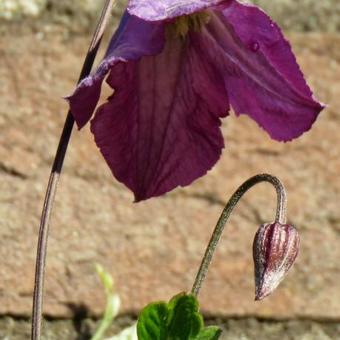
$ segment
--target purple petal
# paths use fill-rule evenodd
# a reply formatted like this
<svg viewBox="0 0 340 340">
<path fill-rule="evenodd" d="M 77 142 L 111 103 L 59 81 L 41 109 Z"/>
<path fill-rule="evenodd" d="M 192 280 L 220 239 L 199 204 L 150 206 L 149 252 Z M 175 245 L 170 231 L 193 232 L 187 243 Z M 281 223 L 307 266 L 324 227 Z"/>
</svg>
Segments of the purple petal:
<svg viewBox="0 0 340 340">
<path fill-rule="evenodd" d="M 148 21 L 159 21 L 171 19 L 180 16 L 184 15 L 188 15 L 205 9 L 214 7 L 220 4 L 229 2 L 231 0 L 130 0 L 127 10 L 131 14 Z"/>
<path fill-rule="evenodd" d="M 125 62 L 131 60 L 137 60 L 144 56 L 157 54 L 162 51 L 164 44 L 164 25 L 160 23 L 150 23 L 133 16 L 125 12 L 123 16 L 119 27 L 112 38 L 105 56 L 95 73 L 84 79 L 78 86 L 73 94 L 66 98 L 70 104 L 70 108 L 79 128 L 83 127 L 90 119 L 99 99 L 101 90 L 101 85 L 104 78 L 111 68 L 116 64 L 120 62 Z"/>
<path fill-rule="evenodd" d="M 224 144 L 220 129 L 220 118 L 226 116 L 229 105 L 223 79 L 206 57 L 197 34 L 190 34 L 185 41 L 179 39 L 168 40 L 162 53 L 156 56 L 143 58 L 139 61 L 118 64 L 112 70 L 107 81 L 115 91 L 107 103 L 101 106 L 92 121 L 92 129 L 97 144 L 116 178 L 127 186 L 134 192 L 136 201 L 160 195 L 180 185 L 187 185 L 197 178 L 203 175 L 215 164 L 219 157 Z"/>
<path fill-rule="evenodd" d="M 225 78 L 226 86 L 231 104 L 237 114 L 247 114 L 269 133 L 273 139 L 287 141 L 297 137 L 310 128 L 323 106 L 313 98 L 311 91 L 305 81 L 289 45 L 279 28 L 263 11 L 254 6 L 242 4 L 233 0 L 220 11 L 216 10 L 203 32 L 210 45 L 209 52 L 220 66 Z"/>
</svg>

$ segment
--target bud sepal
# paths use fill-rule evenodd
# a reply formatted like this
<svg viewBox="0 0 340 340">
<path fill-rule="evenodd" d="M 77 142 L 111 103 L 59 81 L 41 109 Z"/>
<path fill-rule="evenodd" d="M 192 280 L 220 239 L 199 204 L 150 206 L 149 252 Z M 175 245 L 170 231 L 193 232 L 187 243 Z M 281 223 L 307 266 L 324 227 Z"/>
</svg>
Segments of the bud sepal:
<svg viewBox="0 0 340 340">
<path fill-rule="evenodd" d="M 255 277 L 255 300 L 261 300 L 273 292 L 279 284 L 284 278 L 290 268 L 293 264 L 298 254 L 300 241 L 297 229 L 293 226 L 288 224 L 282 224 L 278 222 L 274 222 L 261 225 L 255 236 L 253 246 L 253 253 Z"/>
</svg>

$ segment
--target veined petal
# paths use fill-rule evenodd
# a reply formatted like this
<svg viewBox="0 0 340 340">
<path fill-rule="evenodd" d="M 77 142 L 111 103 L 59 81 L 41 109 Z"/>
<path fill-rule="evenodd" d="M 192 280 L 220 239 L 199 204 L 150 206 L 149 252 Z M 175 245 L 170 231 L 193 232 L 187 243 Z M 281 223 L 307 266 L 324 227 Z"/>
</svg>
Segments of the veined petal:
<svg viewBox="0 0 340 340">
<path fill-rule="evenodd" d="M 287 141 L 297 137 L 310 128 L 324 106 L 314 99 L 288 43 L 277 25 L 261 10 L 255 6 L 242 4 L 235 0 L 231 0 L 229 5 L 224 6 L 224 9 L 213 11 L 209 24 L 204 28 L 202 33 L 210 46 L 207 51 L 219 66 L 223 73 L 231 105 L 237 114 L 247 114 L 269 133 L 272 138 L 281 141 Z"/>
<path fill-rule="evenodd" d="M 95 72 L 91 75 L 81 81 L 72 95 L 66 98 L 69 102 L 71 111 L 79 128 L 83 127 L 90 119 L 100 97 L 101 87 L 102 82 L 106 75 L 113 66 L 120 62 L 126 62 L 132 60 L 137 60 L 144 56 L 153 55 L 160 53 L 164 45 L 164 25 L 161 23 L 153 23 L 142 20 L 125 12 L 122 18 L 120 25 L 112 38 L 104 58 Z"/>
<path fill-rule="evenodd" d="M 115 177 L 134 192 L 136 201 L 160 195 L 180 185 L 185 186 L 204 174 L 215 164 L 219 157 L 224 144 L 220 129 L 220 118 L 226 116 L 229 105 L 223 79 L 213 64 L 206 60 L 204 52 L 196 33 L 190 33 L 186 40 L 176 39 L 168 40 L 161 54 L 126 63 L 117 64 L 111 71 L 107 81 L 115 91 L 108 101 L 99 108 L 92 122 L 91 129 L 95 136 L 96 142 Z"/>
<path fill-rule="evenodd" d="M 145 20 L 150 21 L 160 21 L 165 20 L 172 19 L 176 17 L 184 15 L 188 15 L 202 10 L 216 6 L 223 3 L 227 3 L 231 0 L 130 0 L 127 9 L 129 13 Z"/>
</svg>

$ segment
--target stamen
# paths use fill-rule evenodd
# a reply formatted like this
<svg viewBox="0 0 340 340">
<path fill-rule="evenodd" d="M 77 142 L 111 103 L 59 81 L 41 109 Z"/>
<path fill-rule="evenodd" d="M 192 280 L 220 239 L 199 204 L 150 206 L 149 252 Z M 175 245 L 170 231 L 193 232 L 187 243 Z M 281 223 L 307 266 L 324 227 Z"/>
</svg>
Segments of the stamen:
<svg viewBox="0 0 340 340">
<path fill-rule="evenodd" d="M 181 16 L 175 19 L 176 20 L 167 26 L 167 35 L 170 37 L 176 37 L 185 38 L 189 31 L 200 32 L 203 26 L 208 23 L 210 19 L 210 15 L 208 11 L 201 11 L 203 12 L 196 13 L 186 16 Z"/>
</svg>

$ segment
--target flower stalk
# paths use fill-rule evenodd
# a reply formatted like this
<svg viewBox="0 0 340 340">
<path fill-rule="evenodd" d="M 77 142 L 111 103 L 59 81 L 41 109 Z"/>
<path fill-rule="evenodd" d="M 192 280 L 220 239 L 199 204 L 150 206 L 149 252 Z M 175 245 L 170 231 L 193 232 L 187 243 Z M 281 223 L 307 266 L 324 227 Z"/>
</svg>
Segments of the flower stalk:
<svg viewBox="0 0 340 340">
<path fill-rule="evenodd" d="M 31 338 L 33 340 L 40 340 L 41 336 L 42 313 L 44 280 L 45 267 L 47 244 L 49 231 L 49 224 L 58 184 L 73 127 L 74 120 L 70 110 L 66 118 L 52 167 L 47 187 L 41 216 L 38 240 L 35 273 L 33 300 Z M 90 74 L 94 62 L 111 10 L 114 0 L 106 0 L 97 25 L 94 32 L 88 51 L 85 58 L 79 78 L 78 83 L 83 79 Z"/>
<path fill-rule="evenodd" d="M 244 194 L 251 188 L 261 182 L 267 182 L 271 184 L 275 187 L 277 195 L 277 205 L 275 218 L 275 222 L 282 224 L 286 224 L 286 206 L 287 204 L 286 193 L 283 185 L 278 178 L 268 174 L 259 174 L 250 178 L 246 181 L 236 190 L 227 203 L 217 223 L 207 247 L 194 282 L 191 292 L 193 295 L 198 296 L 200 289 L 205 278 L 214 253 L 216 249 L 222 233 L 231 213 Z"/>
</svg>

